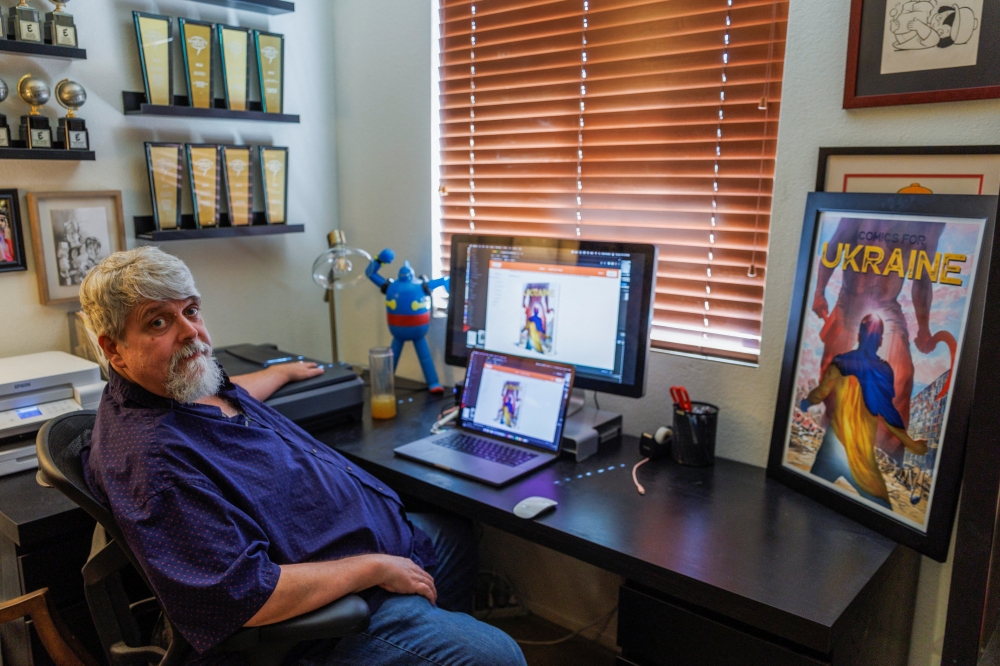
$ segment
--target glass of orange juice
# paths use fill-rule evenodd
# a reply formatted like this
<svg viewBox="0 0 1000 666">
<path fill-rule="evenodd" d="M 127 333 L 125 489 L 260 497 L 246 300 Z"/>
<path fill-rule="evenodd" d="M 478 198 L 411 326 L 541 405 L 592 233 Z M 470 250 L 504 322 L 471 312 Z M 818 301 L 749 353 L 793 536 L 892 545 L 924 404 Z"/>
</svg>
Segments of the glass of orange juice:
<svg viewBox="0 0 1000 666">
<path fill-rule="evenodd" d="M 369 350 L 369 366 L 371 390 L 371 411 L 373 419 L 389 419 L 396 416 L 396 399 L 394 393 L 394 357 L 391 347 L 376 347 Z"/>
</svg>

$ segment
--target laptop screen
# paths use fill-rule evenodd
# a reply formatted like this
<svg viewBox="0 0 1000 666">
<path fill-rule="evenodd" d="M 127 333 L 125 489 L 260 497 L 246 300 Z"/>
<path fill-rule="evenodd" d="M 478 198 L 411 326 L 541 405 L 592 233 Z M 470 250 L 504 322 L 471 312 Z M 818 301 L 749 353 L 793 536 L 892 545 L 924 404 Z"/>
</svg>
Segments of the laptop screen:
<svg viewBox="0 0 1000 666">
<path fill-rule="evenodd" d="M 461 424 L 463 428 L 552 452 L 558 452 L 569 393 L 575 372 L 572 366 L 498 353 L 474 351 L 470 355 L 462 402 Z"/>
</svg>

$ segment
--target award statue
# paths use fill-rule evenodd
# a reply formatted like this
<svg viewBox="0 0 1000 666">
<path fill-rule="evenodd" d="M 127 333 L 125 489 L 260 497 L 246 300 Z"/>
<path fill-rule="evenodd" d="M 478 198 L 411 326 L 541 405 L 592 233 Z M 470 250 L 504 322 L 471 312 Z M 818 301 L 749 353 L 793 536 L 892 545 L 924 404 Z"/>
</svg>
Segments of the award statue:
<svg viewBox="0 0 1000 666">
<path fill-rule="evenodd" d="M 266 220 L 268 224 L 284 224 L 286 219 L 287 163 L 288 148 L 259 147 L 260 157 L 259 161 L 264 185 L 264 196 Z"/>
<path fill-rule="evenodd" d="M 228 203 L 230 224 L 234 226 L 247 226 L 252 224 L 252 189 L 251 166 L 251 148 L 244 146 L 222 146 L 223 158 L 225 165 L 226 191 Z"/>
<path fill-rule="evenodd" d="M 180 225 L 180 214 L 182 179 L 182 145 L 174 143 L 161 143 L 145 142 L 148 174 L 149 174 L 155 224 L 157 229 L 164 230 L 177 229 Z"/>
<path fill-rule="evenodd" d="M 221 150 L 220 145 L 207 145 L 187 144 L 186 147 L 196 227 L 218 227 L 220 210 Z"/>
<path fill-rule="evenodd" d="M 18 5 L 9 9 L 9 27 L 8 32 L 13 35 L 15 40 L 27 41 L 39 43 L 43 41 L 38 11 L 27 5 L 26 0 L 20 0 Z"/>
<path fill-rule="evenodd" d="M 55 94 L 58 103 L 69 111 L 65 117 L 59 118 L 57 130 L 57 141 L 62 142 L 66 149 L 79 150 L 89 150 L 89 136 L 84 119 L 76 118 L 76 111 L 86 102 L 87 96 L 86 90 L 78 83 L 64 79 L 55 85 Z"/>
<path fill-rule="evenodd" d="M 40 107 L 47 103 L 50 97 L 50 91 L 46 83 L 27 74 L 19 80 L 17 89 L 20 99 L 31 107 L 29 114 L 21 117 L 20 130 L 28 148 L 52 148 L 52 138 L 50 125 L 47 117 L 40 115 Z"/>
<path fill-rule="evenodd" d="M 268 113 L 283 113 L 283 70 L 284 36 L 255 30 L 254 32 L 262 105 L 263 110 Z"/>
<path fill-rule="evenodd" d="M 173 104 L 171 43 L 172 37 L 172 19 L 169 17 L 133 11 L 133 15 L 139 49 L 140 59 L 147 102 L 153 105 L 163 105 L 168 106 Z"/>
<path fill-rule="evenodd" d="M 213 35 L 214 25 L 179 17 L 178 22 L 181 40 L 182 51 L 185 68 L 187 92 L 190 106 L 196 108 L 213 108 L 213 65 L 215 48 Z"/>
<path fill-rule="evenodd" d="M 56 5 L 55 11 L 45 14 L 45 40 L 55 46 L 78 47 L 77 34 L 73 16 L 65 11 L 65 4 L 70 0 L 53 0 Z"/>
<path fill-rule="evenodd" d="M 225 92 L 226 107 L 231 110 L 248 111 L 249 67 L 249 55 L 250 33 L 248 29 L 219 25 L 217 28 L 218 32 Z"/>
<path fill-rule="evenodd" d="M 5 114 L 0 113 L 0 148 L 11 147 L 11 140 L 10 131 Z M 5 81 L 0 78 L 0 102 L 3 102 L 7 97 L 9 93 L 9 89 Z"/>
</svg>

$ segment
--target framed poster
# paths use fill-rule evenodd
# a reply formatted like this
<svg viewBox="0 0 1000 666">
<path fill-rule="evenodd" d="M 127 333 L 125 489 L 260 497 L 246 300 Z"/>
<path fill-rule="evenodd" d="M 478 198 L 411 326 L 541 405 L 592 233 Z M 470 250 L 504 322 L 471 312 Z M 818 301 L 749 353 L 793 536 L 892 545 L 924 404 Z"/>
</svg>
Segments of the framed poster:
<svg viewBox="0 0 1000 666">
<path fill-rule="evenodd" d="M 138 43 L 144 88 L 148 103 L 156 105 L 173 105 L 172 78 L 173 65 L 171 53 L 172 33 L 172 21 L 170 17 L 133 11 L 134 24 Z"/>
<path fill-rule="evenodd" d="M 927 147 L 870 147 L 820 148 L 817 175 L 816 191 L 835 192 L 967 194 L 1000 195 L 1000 146 L 931 146 Z"/>
<path fill-rule="evenodd" d="M 987 293 L 998 199 L 993 196 L 810 193 L 806 209 L 768 467 L 769 475 L 899 542 L 942 562 L 946 558 L 959 488 L 984 312 L 1000 305 L 994 284 Z"/>
<path fill-rule="evenodd" d="M 121 191 L 82 191 L 78 192 L 50 192 L 28 193 L 27 201 L 33 239 L 36 269 L 41 303 L 47 305 L 78 302 L 80 285 L 88 272 L 102 260 L 114 252 L 125 249 L 125 234 Z"/>
<path fill-rule="evenodd" d="M 992 98 L 1000 97 L 1000 7 L 989 0 L 958 0 L 946 2 L 935 0 L 852 0 L 843 108 L 852 108 Z"/>
<path fill-rule="evenodd" d="M 2 189 L 0 193 L 0 273 L 27 270 L 27 266 L 19 205 L 18 193 L 16 189 Z"/>
</svg>

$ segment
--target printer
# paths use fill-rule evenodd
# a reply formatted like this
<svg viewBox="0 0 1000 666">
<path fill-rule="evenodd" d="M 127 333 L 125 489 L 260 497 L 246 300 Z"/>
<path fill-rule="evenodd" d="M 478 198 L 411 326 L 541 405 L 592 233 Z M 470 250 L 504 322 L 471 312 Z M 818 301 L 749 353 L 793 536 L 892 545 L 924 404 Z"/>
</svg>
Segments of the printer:
<svg viewBox="0 0 1000 666">
<path fill-rule="evenodd" d="M 50 419 L 64 413 L 97 408 L 106 382 L 102 381 L 99 364 L 62 352 L 52 351 L 5 358 L 0 358 L 0 476 L 37 468 L 37 460 L 33 435 Z"/>
</svg>

